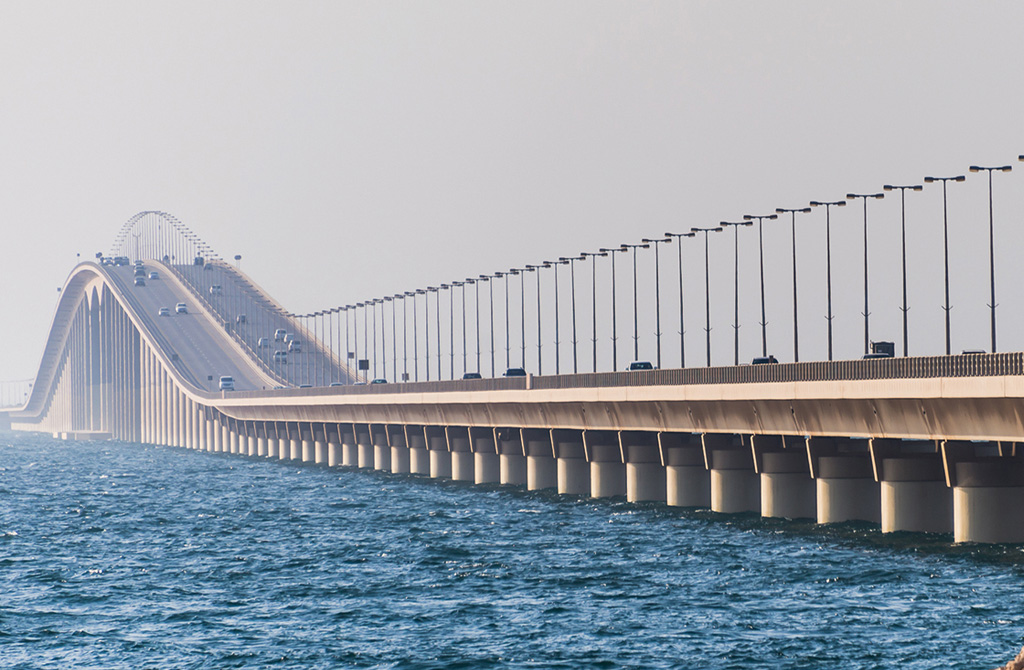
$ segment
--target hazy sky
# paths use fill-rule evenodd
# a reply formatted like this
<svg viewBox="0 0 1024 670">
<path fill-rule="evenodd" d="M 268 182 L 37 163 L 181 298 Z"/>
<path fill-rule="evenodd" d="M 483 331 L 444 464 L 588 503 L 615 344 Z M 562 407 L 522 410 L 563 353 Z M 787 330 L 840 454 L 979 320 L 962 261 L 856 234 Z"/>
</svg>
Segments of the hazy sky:
<svg viewBox="0 0 1024 670">
<path fill-rule="evenodd" d="M 291 310 L 303 311 L 380 296 L 726 220 L 921 180 L 923 176 L 965 173 L 969 165 L 1014 163 L 1014 173 L 996 175 L 996 252 L 1001 350 L 1024 350 L 1024 163 L 1024 94 L 1020 41 L 1024 4 L 1017 2 L 514 2 L 0 2 L 0 215 L 5 262 L 0 267 L 0 380 L 34 377 L 59 287 L 77 259 L 107 248 L 121 224 L 141 209 L 170 211 L 226 256 L 243 254 L 242 267 Z M 988 347 L 987 181 L 973 174 L 949 190 L 954 350 Z M 908 195 L 911 345 L 915 353 L 942 352 L 942 187 Z M 862 211 L 858 204 L 833 213 L 836 357 L 857 357 L 862 345 Z M 899 340 L 899 201 L 871 202 L 872 338 Z M 824 210 L 799 218 L 802 359 L 824 357 Z M 791 259 L 788 221 L 765 227 L 770 350 L 791 360 Z M 712 322 L 716 363 L 732 362 L 732 233 L 711 239 Z M 759 350 L 756 229 L 740 231 L 742 359 Z M 703 364 L 703 245 L 686 241 L 688 363 Z M 662 247 L 666 365 L 678 365 L 675 247 Z M 640 255 L 641 358 L 653 358 L 652 253 Z M 632 358 L 631 276 L 628 258 L 618 256 L 621 361 Z M 607 259 L 600 259 L 601 331 L 608 311 Z M 581 273 L 580 302 L 590 274 Z"/>
</svg>

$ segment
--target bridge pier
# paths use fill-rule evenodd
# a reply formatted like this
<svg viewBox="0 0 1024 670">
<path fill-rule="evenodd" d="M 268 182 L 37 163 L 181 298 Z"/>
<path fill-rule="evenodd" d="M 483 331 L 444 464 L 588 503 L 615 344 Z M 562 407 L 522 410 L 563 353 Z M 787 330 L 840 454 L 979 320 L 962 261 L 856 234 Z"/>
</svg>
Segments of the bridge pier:
<svg viewBox="0 0 1024 670">
<path fill-rule="evenodd" d="M 768 518 L 813 519 L 817 516 L 817 499 L 815 483 L 810 474 L 806 448 L 804 440 L 793 436 L 775 435 L 753 435 L 752 446 L 755 469 L 760 478 L 761 492 L 761 515 Z"/>
<path fill-rule="evenodd" d="M 590 468 L 585 455 L 584 445 L 582 439 L 582 431 L 573 430 L 551 429 L 551 437 L 556 458 L 557 488 L 559 494 L 570 495 L 590 495 Z"/>
<path fill-rule="evenodd" d="M 710 475 L 705 463 L 701 436 L 696 434 L 663 432 L 658 434 L 658 442 L 662 460 L 666 471 L 666 504 L 671 506 L 686 507 L 710 508 Z"/>
<path fill-rule="evenodd" d="M 407 445 L 405 429 L 401 426 L 387 426 L 387 435 L 391 450 L 391 470 L 393 474 L 406 474 L 410 473 L 410 450 Z"/>
<path fill-rule="evenodd" d="M 630 502 L 667 502 L 667 471 L 661 460 L 657 432 L 619 431 L 619 438 L 621 449 L 626 462 L 626 499 Z"/>
<path fill-rule="evenodd" d="M 975 443 L 956 441 L 943 441 L 942 455 L 948 480 L 953 492 L 954 541 L 984 543 L 1024 543 L 1024 490 L 1024 454 L 1018 443 Z"/>
<path fill-rule="evenodd" d="M 760 480 L 754 470 L 752 453 L 748 443 L 749 436 L 706 433 L 702 435 L 705 458 L 710 474 L 711 509 L 716 512 L 725 513 L 760 512 Z"/>
<path fill-rule="evenodd" d="M 429 453 L 429 474 L 431 478 L 450 478 L 452 473 L 452 461 L 444 429 L 436 426 L 425 426 L 424 431 Z"/>
<path fill-rule="evenodd" d="M 374 424 L 369 426 L 371 438 L 373 445 L 373 466 L 375 470 L 391 472 L 391 449 L 386 432 L 386 426 Z"/>
<path fill-rule="evenodd" d="M 430 475 L 431 471 L 430 464 L 430 456 L 423 426 L 408 426 L 406 429 L 406 440 L 409 447 L 409 470 L 411 474 Z"/>
<path fill-rule="evenodd" d="M 259 422 L 254 424 L 257 437 L 257 441 L 256 456 L 260 458 L 267 458 L 267 428 L 265 422 Z"/>
<path fill-rule="evenodd" d="M 913 532 L 953 533 L 953 492 L 946 484 L 942 460 L 935 443 L 931 441 L 906 441 L 876 438 L 869 440 L 869 447 L 875 478 L 880 485 L 881 524 L 883 533 L 904 531 Z"/>
<path fill-rule="evenodd" d="M 339 426 L 339 430 L 342 447 L 342 467 L 358 467 L 358 451 L 355 439 L 354 429 L 352 424 L 344 424 Z"/>
<path fill-rule="evenodd" d="M 369 427 L 364 425 L 356 425 L 355 430 L 358 455 L 357 460 L 357 466 L 361 469 L 374 469 L 374 452 L 369 431 Z"/>
<path fill-rule="evenodd" d="M 508 428 L 494 428 L 493 433 L 499 460 L 499 482 L 504 485 L 527 486 L 526 458 L 524 454 L 521 434 L 520 430 Z"/>
<path fill-rule="evenodd" d="M 314 456 L 314 463 L 318 465 L 322 465 L 326 466 L 328 461 L 326 426 L 323 424 L 313 424 Z"/>
<path fill-rule="evenodd" d="M 585 457 L 589 464 L 589 491 L 592 498 L 617 497 L 624 496 L 626 492 L 626 482 L 625 467 L 622 461 L 622 455 L 616 434 L 608 431 L 583 431 L 582 435 Z"/>
<path fill-rule="evenodd" d="M 527 476 L 527 489 L 533 491 L 553 488 L 557 488 L 558 484 L 557 467 L 551 435 L 549 431 L 538 429 L 521 429 L 521 439 L 523 443 L 526 458 Z"/>
<path fill-rule="evenodd" d="M 489 428 L 474 428 L 469 428 L 470 443 L 473 451 L 474 469 L 474 483 L 479 484 L 493 484 L 500 482 L 500 465 L 494 435 L 494 430 Z"/>
<path fill-rule="evenodd" d="M 817 522 L 822 524 L 858 520 L 881 524 L 880 486 L 874 479 L 872 467 L 865 440 L 808 437 L 807 444 L 811 473 L 816 485 Z"/>
<path fill-rule="evenodd" d="M 306 423 L 305 429 L 301 423 L 298 426 L 301 448 L 301 461 L 304 463 L 313 463 L 315 460 L 314 426 L 310 423 Z"/>
<path fill-rule="evenodd" d="M 450 457 L 451 467 L 450 476 L 454 481 L 475 482 L 474 456 L 470 448 L 470 441 L 468 428 L 459 426 L 447 426 L 445 429 Z"/>
</svg>

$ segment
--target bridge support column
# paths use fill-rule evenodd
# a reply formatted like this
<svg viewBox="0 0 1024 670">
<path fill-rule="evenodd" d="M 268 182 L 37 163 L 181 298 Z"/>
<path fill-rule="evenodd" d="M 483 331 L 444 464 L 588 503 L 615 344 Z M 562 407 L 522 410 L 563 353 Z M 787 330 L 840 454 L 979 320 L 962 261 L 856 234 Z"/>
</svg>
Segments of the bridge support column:
<svg viewBox="0 0 1024 670">
<path fill-rule="evenodd" d="M 661 457 L 666 469 L 666 503 L 671 506 L 709 508 L 711 503 L 710 488 L 710 475 L 705 463 L 701 435 L 685 433 L 660 433 L 658 438 Z"/>
<path fill-rule="evenodd" d="M 391 472 L 391 450 L 385 430 L 385 426 L 379 425 L 374 425 L 370 427 L 374 453 L 373 458 L 373 466 L 375 470 Z"/>
<path fill-rule="evenodd" d="M 953 533 L 953 492 L 946 484 L 942 460 L 933 441 L 914 442 L 882 439 L 871 439 L 869 445 L 875 479 L 880 482 L 881 523 L 883 533 L 904 531 L 915 532 Z"/>
<path fill-rule="evenodd" d="M 942 453 L 953 494 L 954 541 L 982 543 L 1024 543 L 1024 505 L 1020 504 L 1024 496 L 1024 460 L 1018 445 L 981 444 L 947 441 L 942 444 Z"/>
<path fill-rule="evenodd" d="M 327 442 L 320 440 L 314 440 L 314 463 L 318 465 L 327 465 L 328 458 L 327 447 Z"/>
<path fill-rule="evenodd" d="M 817 501 L 815 483 L 810 474 L 806 448 L 801 439 L 779 435 L 753 435 L 752 442 L 755 468 L 760 477 L 761 497 L 760 512 L 763 517 L 796 519 L 801 518 L 816 518 L 816 507 Z"/>
<path fill-rule="evenodd" d="M 301 424 L 299 424 L 301 451 L 301 459 L 303 463 L 313 463 L 315 460 L 315 452 L 314 429 L 313 425 L 308 423 L 304 431 Z"/>
<path fill-rule="evenodd" d="M 552 440 L 555 450 L 557 465 L 557 473 L 558 493 L 570 495 L 590 495 L 590 465 L 586 460 L 581 431 L 551 429 Z"/>
<path fill-rule="evenodd" d="M 406 444 L 406 438 L 404 429 L 400 426 L 387 426 L 386 432 L 390 446 L 391 456 L 391 472 L 394 474 L 406 474 L 410 472 L 410 451 Z"/>
<path fill-rule="evenodd" d="M 431 478 L 450 478 L 452 473 L 452 460 L 448 448 L 448 444 L 443 428 L 433 427 L 425 427 L 426 436 L 429 454 L 429 474 Z"/>
<path fill-rule="evenodd" d="M 423 427 L 418 426 L 406 426 L 406 439 L 409 446 L 409 470 L 411 474 L 431 475 L 430 456 Z"/>
<path fill-rule="evenodd" d="M 374 460 L 373 447 L 369 430 L 369 426 L 361 426 L 357 425 L 355 428 L 356 432 L 356 440 L 358 451 L 358 460 L 357 464 L 360 469 L 373 469 L 374 465 Z"/>
<path fill-rule="evenodd" d="M 356 444 L 354 431 L 351 425 L 346 424 L 338 427 L 341 435 L 342 451 L 342 466 L 347 467 L 358 467 L 358 449 Z"/>
<path fill-rule="evenodd" d="M 558 484 L 557 467 L 550 432 L 546 430 L 532 429 L 522 429 L 521 434 L 526 457 L 527 473 L 527 490 L 557 489 Z"/>
<path fill-rule="evenodd" d="M 474 482 L 479 485 L 496 483 L 500 482 L 500 471 L 499 458 L 494 437 L 494 431 L 490 428 L 469 428 L 474 467 Z"/>
<path fill-rule="evenodd" d="M 629 502 L 667 502 L 667 471 L 662 463 L 656 433 L 627 431 L 620 431 L 619 437 L 622 453 L 626 461 L 626 497 Z"/>
<path fill-rule="evenodd" d="M 521 431 L 514 429 L 501 429 L 495 428 L 493 432 L 499 460 L 499 483 L 506 485 L 526 486 L 527 480 L 526 458 L 524 454 L 521 436 Z"/>
<path fill-rule="evenodd" d="M 456 481 L 475 482 L 474 456 L 470 448 L 468 427 L 447 426 L 446 431 L 451 463 L 451 478 Z"/>
<path fill-rule="evenodd" d="M 607 431 L 583 431 L 582 436 L 585 456 L 589 464 L 590 481 L 589 486 L 591 497 L 598 498 L 625 496 L 626 492 L 626 467 L 622 461 L 622 455 L 617 434 Z"/>
<path fill-rule="evenodd" d="M 879 484 L 875 481 L 869 456 L 865 450 L 858 449 L 860 440 L 840 440 L 829 438 L 808 438 L 808 455 L 816 485 L 817 523 L 832 523 L 857 520 L 881 523 L 880 491 Z"/>
<path fill-rule="evenodd" d="M 219 453 L 223 451 L 224 447 L 224 430 L 221 424 L 219 413 L 213 420 L 213 451 Z"/>
<path fill-rule="evenodd" d="M 754 469 L 752 453 L 748 442 L 744 443 L 744 436 L 738 436 L 705 433 L 703 437 L 705 457 L 710 473 L 711 510 L 716 512 L 725 513 L 760 512 L 760 480 Z"/>
</svg>

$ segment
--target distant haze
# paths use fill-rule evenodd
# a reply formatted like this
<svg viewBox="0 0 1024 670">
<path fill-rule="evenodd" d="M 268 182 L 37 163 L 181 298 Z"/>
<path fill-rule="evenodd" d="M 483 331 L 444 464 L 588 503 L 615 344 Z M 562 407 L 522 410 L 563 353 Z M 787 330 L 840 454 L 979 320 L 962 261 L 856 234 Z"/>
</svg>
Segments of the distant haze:
<svg viewBox="0 0 1024 670">
<path fill-rule="evenodd" d="M 0 271 L 0 381 L 35 376 L 59 287 L 76 261 L 107 250 L 120 225 L 139 210 L 170 211 L 227 257 L 241 253 L 243 269 L 289 309 L 302 312 L 433 285 L 760 213 L 939 176 L 966 173 L 969 165 L 1013 164 L 1014 172 L 994 175 L 1000 349 L 1024 350 L 1024 163 L 1024 91 L 1020 62 L 1024 4 L 1017 2 L 450 2 L 7 2 L 0 9 L 0 210 L 4 256 Z M 971 173 L 966 183 L 949 185 L 953 349 L 989 348 L 987 181 Z M 912 354 L 943 352 L 941 185 L 907 195 Z M 862 208 L 856 202 L 832 214 L 836 358 L 859 357 L 863 342 Z M 900 342 L 899 197 L 870 202 L 872 338 Z M 798 217 L 802 360 L 825 357 L 824 210 Z M 765 254 L 770 350 L 785 361 L 793 358 L 789 219 L 765 224 Z M 712 321 L 715 363 L 732 363 L 732 231 L 711 239 Z M 741 357 L 747 361 L 760 350 L 756 228 L 740 230 Z M 695 239 L 685 243 L 688 364 L 703 364 L 703 244 Z M 665 365 L 678 365 L 676 250 L 674 245 L 661 247 Z M 653 253 L 639 252 L 641 358 L 653 359 Z M 632 358 L 632 273 L 628 255 L 618 255 L 620 366 Z M 608 260 L 599 258 L 599 347 L 608 367 Z M 589 264 L 577 267 L 582 361 L 589 336 Z M 563 311 L 563 372 L 568 351 L 568 313 Z M 568 271 L 559 274 L 567 302 Z M 542 278 L 550 301 L 551 270 Z"/>
</svg>

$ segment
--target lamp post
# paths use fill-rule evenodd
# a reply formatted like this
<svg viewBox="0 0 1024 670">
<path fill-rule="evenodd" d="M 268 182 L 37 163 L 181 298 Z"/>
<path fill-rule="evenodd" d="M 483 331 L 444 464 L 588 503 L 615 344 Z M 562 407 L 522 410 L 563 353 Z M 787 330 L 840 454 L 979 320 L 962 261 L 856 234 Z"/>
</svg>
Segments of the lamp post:
<svg viewBox="0 0 1024 670">
<path fill-rule="evenodd" d="M 611 279 L 612 335 L 612 345 L 613 371 L 618 371 L 617 358 L 617 321 L 616 298 L 616 283 L 615 260 L 615 252 L 626 252 L 625 248 L 602 248 L 598 251 L 609 255 L 611 259 Z"/>
<path fill-rule="evenodd" d="M 558 261 L 570 263 L 571 279 L 571 301 L 572 323 L 572 339 L 573 361 L 573 370 L 574 374 L 578 374 L 577 343 L 576 300 L 575 285 L 575 276 L 574 263 L 578 260 L 584 260 L 584 256 L 576 256 L 572 257 L 560 257 Z"/>
<path fill-rule="evenodd" d="M 643 243 L 639 244 L 621 244 L 622 250 L 632 250 L 633 284 L 633 310 L 634 332 L 633 336 L 634 342 L 634 361 L 639 360 L 638 333 L 638 298 L 637 275 L 637 256 L 636 251 L 640 248 L 649 248 L 650 244 Z"/>
<path fill-rule="evenodd" d="M 589 257 L 591 261 L 592 287 L 592 336 L 593 354 L 592 371 L 597 373 L 597 319 L 596 312 L 597 308 L 596 277 L 596 258 L 600 256 L 603 257 L 609 255 L 605 252 L 599 252 L 595 253 L 587 252 L 582 252 L 580 258 L 585 258 Z"/>
<path fill-rule="evenodd" d="M 543 266 L 553 268 L 554 280 L 554 302 L 555 338 L 554 342 L 555 346 L 555 365 L 556 375 L 560 374 L 560 327 L 559 304 L 558 274 L 557 269 L 558 265 L 564 265 L 568 262 L 559 260 L 557 261 L 545 261 Z"/>
<path fill-rule="evenodd" d="M 526 269 L 531 272 L 536 271 L 537 307 L 537 348 L 538 370 L 538 375 L 542 375 L 542 350 L 541 297 L 541 274 L 540 270 L 544 265 L 526 265 Z"/>
<path fill-rule="evenodd" d="M 864 319 L 864 354 L 869 353 L 870 340 L 869 329 L 869 289 L 868 254 L 868 230 L 867 203 L 868 199 L 880 199 L 884 198 L 884 193 L 862 194 L 847 193 L 847 200 L 862 199 L 863 203 L 863 237 L 864 259 L 864 309 L 863 313 Z"/>
<path fill-rule="evenodd" d="M 403 296 L 400 294 L 396 294 L 386 299 L 391 303 L 392 309 L 392 360 L 394 381 L 398 381 L 397 348 L 397 327 L 396 323 L 397 309 L 396 301 Z"/>
<path fill-rule="evenodd" d="M 495 353 L 494 330 L 494 316 L 493 293 L 493 283 L 490 275 L 479 275 L 478 280 L 488 282 L 489 298 L 489 327 L 491 370 L 491 377 L 495 377 Z"/>
<path fill-rule="evenodd" d="M 357 373 L 357 380 L 358 382 L 360 369 L 359 362 L 360 360 L 359 355 L 360 349 L 359 345 L 358 328 L 359 309 L 363 307 L 365 303 L 359 302 L 354 304 L 353 317 L 353 333 L 355 341 L 355 345 L 353 351 L 355 358 Z"/>
<path fill-rule="evenodd" d="M 526 353 L 525 330 L 525 274 L 533 270 L 526 268 L 520 268 L 513 271 L 514 273 L 519 275 L 521 285 L 520 289 L 521 315 L 521 367 L 526 368 Z"/>
<path fill-rule="evenodd" d="M 465 286 L 466 282 L 460 281 L 453 281 L 451 285 L 461 287 L 462 319 L 462 342 L 463 364 L 463 373 L 468 372 L 467 367 L 467 340 L 466 317 L 466 291 Z"/>
<path fill-rule="evenodd" d="M 785 213 L 791 213 L 791 219 L 792 254 L 793 268 L 793 339 L 794 363 L 799 361 L 798 313 L 797 267 L 797 253 L 795 227 L 795 213 L 808 213 L 812 210 L 809 206 L 803 208 L 776 208 L 776 212 L 780 214 Z"/>
<path fill-rule="evenodd" d="M 662 243 L 671 243 L 671 237 L 667 236 L 663 239 L 651 239 L 645 238 L 641 241 L 646 244 L 653 244 L 655 252 L 655 275 L 656 323 L 656 361 L 658 369 L 662 369 L 661 342 L 660 297 L 660 272 L 659 245 Z"/>
<path fill-rule="evenodd" d="M 706 324 L 705 328 L 706 336 L 706 364 L 709 368 L 711 364 L 710 311 L 710 293 L 709 270 L 709 233 L 714 232 L 720 232 L 725 229 L 721 226 L 712 228 L 703 228 L 695 227 L 691 228 L 691 233 L 705 233 L 705 276 L 706 298 Z"/>
<path fill-rule="evenodd" d="M 728 222 L 722 221 L 719 226 L 726 227 L 732 227 L 734 231 L 734 321 L 733 325 L 734 331 L 734 365 L 739 365 L 739 330 L 740 326 L 738 322 L 738 230 L 740 226 L 751 226 L 752 222 L 747 221 L 733 222 Z"/>
<path fill-rule="evenodd" d="M 437 380 L 441 382 L 442 374 L 442 357 L 441 334 L 440 309 L 440 287 L 428 287 L 428 291 L 435 294 L 435 316 L 436 334 L 437 364 Z M 429 379 L 429 369 L 428 371 L 428 381 Z"/>
<path fill-rule="evenodd" d="M 408 333 L 407 302 L 407 298 L 414 298 L 415 294 L 410 291 L 405 291 L 403 297 L 403 354 L 404 358 L 403 373 L 403 381 L 409 382 L 408 363 L 408 344 L 407 337 Z M 415 343 L 415 335 L 414 340 Z"/>
<path fill-rule="evenodd" d="M 774 220 L 778 218 L 777 214 L 769 215 L 744 215 L 744 220 L 749 221 L 757 220 L 758 224 L 759 242 L 760 293 L 761 299 L 761 322 L 760 322 L 762 333 L 762 357 L 768 357 L 766 330 L 767 322 L 766 318 L 765 301 L 764 266 L 763 241 L 763 222 L 765 219 Z"/>
<path fill-rule="evenodd" d="M 479 295 L 479 283 L 477 279 L 473 278 L 467 278 L 465 282 L 473 284 L 475 295 L 475 331 L 476 353 L 476 372 L 479 373 L 481 364 L 480 335 Z"/>
<path fill-rule="evenodd" d="M 505 322 L 506 356 L 506 371 L 510 366 L 510 353 L 509 314 L 509 302 L 508 279 L 508 273 L 498 271 L 493 274 L 493 278 L 500 278 L 504 279 L 505 306 Z"/>
<path fill-rule="evenodd" d="M 985 167 L 973 165 L 968 169 L 972 172 L 984 171 L 988 173 L 989 224 L 990 260 L 990 302 L 989 306 L 991 311 L 991 352 L 996 354 L 996 308 L 994 258 L 994 226 L 992 184 L 992 171 L 1009 172 L 1013 168 L 1008 165 L 992 167 Z M 1024 155 L 1018 158 L 1024 162 Z"/>
<path fill-rule="evenodd" d="M 819 201 L 811 201 L 809 204 L 813 207 L 824 206 L 826 209 L 826 258 L 827 280 L 827 343 L 828 361 L 833 360 L 832 297 L 830 239 L 830 210 L 832 206 L 841 207 L 846 205 L 846 200 L 829 202 Z"/>
<path fill-rule="evenodd" d="M 418 382 L 418 313 L 416 296 L 424 294 L 423 289 L 416 289 L 412 294 L 413 320 L 414 324 L 413 335 L 414 350 L 413 354 L 414 380 Z"/>
<path fill-rule="evenodd" d="M 680 363 L 681 368 L 685 368 L 685 340 L 684 297 L 683 265 L 682 246 L 682 237 L 693 238 L 697 234 L 693 232 L 685 233 L 675 233 L 665 232 L 666 238 L 677 238 L 679 293 L 679 307 Z"/>
<path fill-rule="evenodd" d="M 948 240 L 947 184 L 948 181 L 962 182 L 966 179 L 964 175 L 949 177 L 924 177 L 924 183 L 941 182 L 943 187 L 943 231 L 944 253 L 944 290 L 945 302 L 944 306 L 945 318 L 945 354 L 949 356 L 951 352 L 950 329 L 950 312 L 951 308 L 949 294 L 949 268 L 948 257 L 949 253 Z"/>
<path fill-rule="evenodd" d="M 908 318 L 907 314 L 909 309 L 907 302 L 907 272 L 906 249 L 905 208 L 905 190 L 922 191 L 923 185 L 896 186 L 892 185 L 884 185 L 882 191 L 892 191 L 898 189 L 901 193 L 901 225 L 902 259 L 902 291 L 903 301 L 901 309 L 902 313 L 903 329 L 903 355 L 905 358 L 908 354 Z"/>
<path fill-rule="evenodd" d="M 450 369 L 450 379 L 455 380 L 455 361 L 454 338 L 454 305 L 453 284 L 442 283 L 440 288 L 448 291 L 449 299 L 449 329 Z M 441 375 L 439 370 L 439 381 Z M 440 320 L 440 316 L 437 318 Z"/>
</svg>

